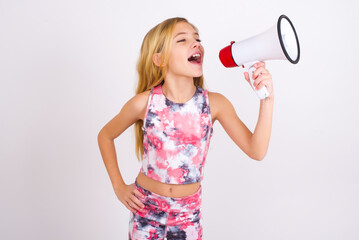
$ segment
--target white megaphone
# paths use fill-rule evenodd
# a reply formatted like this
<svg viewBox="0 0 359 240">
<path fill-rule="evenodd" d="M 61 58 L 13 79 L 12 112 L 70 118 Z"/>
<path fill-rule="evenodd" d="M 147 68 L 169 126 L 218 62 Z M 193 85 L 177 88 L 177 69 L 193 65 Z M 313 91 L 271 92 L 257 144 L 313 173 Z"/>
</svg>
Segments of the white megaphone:
<svg viewBox="0 0 359 240">
<path fill-rule="evenodd" d="M 294 64 L 298 63 L 300 56 L 300 49 L 297 34 L 293 25 L 287 16 L 281 15 L 278 20 L 276 25 L 275 25 L 266 31 L 260 34 L 236 43 L 233 40 L 230 45 L 222 49 L 219 54 L 219 57 L 222 63 L 226 67 L 232 67 L 241 66 L 247 69 L 252 87 L 260 99 L 264 99 L 270 95 L 264 85 L 260 90 L 256 90 L 253 85 L 252 73 L 256 70 L 253 66 L 256 62 L 267 60 L 288 60 Z"/>
</svg>

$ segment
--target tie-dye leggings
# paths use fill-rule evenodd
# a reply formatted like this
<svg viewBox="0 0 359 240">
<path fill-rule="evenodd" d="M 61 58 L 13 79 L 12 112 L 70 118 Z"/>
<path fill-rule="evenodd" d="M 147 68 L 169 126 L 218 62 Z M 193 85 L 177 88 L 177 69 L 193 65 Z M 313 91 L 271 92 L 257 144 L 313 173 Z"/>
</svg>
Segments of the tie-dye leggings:
<svg viewBox="0 0 359 240">
<path fill-rule="evenodd" d="M 202 190 L 201 185 L 195 194 L 179 198 L 173 198 L 160 195 L 147 190 L 140 186 L 136 181 L 135 183 L 137 190 L 141 192 L 145 197 L 144 199 L 138 199 L 146 205 L 143 210 L 134 214 L 130 211 L 129 232 L 129 239 L 132 240 L 181 240 L 202 240 L 202 216 L 201 212 Z"/>
</svg>

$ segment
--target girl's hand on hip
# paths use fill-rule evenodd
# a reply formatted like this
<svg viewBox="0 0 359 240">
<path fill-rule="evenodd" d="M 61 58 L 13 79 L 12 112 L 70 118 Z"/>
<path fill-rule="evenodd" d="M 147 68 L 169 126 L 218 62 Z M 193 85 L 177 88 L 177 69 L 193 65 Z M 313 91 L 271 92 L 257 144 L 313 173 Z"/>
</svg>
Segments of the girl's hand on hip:
<svg viewBox="0 0 359 240">
<path fill-rule="evenodd" d="M 256 69 L 253 73 L 252 77 L 254 81 L 253 86 L 254 84 L 255 89 L 258 90 L 262 88 L 264 86 L 266 86 L 267 89 L 269 94 L 268 98 L 273 98 L 273 87 L 272 76 L 269 71 L 265 68 L 265 62 L 263 61 L 261 62 L 257 62 L 254 66 Z M 250 81 L 249 77 L 248 72 L 244 72 L 244 76 L 245 78 L 248 82 L 250 85 Z"/>
<path fill-rule="evenodd" d="M 129 185 L 123 185 L 125 186 L 118 190 L 114 190 L 118 198 L 125 206 L 127 208 L 132 212 L 135 214 L 137 211 L 141 211 L 144 207 L 145 205 L 138 199 L 144 199 L 145 197 L 144 195 L 139 192 L 136 188 L 135 183 L 133 183 Z"/>
</svg>

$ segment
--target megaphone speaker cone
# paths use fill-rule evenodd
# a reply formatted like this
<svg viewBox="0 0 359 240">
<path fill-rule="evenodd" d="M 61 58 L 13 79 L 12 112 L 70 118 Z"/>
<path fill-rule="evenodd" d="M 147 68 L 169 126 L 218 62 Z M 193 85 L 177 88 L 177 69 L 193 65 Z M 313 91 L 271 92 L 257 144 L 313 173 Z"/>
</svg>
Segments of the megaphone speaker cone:
<svg viewBox="0 0 359 240">
<path fill-rule="evenodd" d="M 299 62 L 300 54 L 300 49 L 298 37 L 294 27 L 292 23 L 289 18 L 285 15 L 281 15 L 278 20 L 277 24 L 277 28 L 278 36 L 282 50 L 287 59 L 292 63 L 295 64 Z"/>
</svg>

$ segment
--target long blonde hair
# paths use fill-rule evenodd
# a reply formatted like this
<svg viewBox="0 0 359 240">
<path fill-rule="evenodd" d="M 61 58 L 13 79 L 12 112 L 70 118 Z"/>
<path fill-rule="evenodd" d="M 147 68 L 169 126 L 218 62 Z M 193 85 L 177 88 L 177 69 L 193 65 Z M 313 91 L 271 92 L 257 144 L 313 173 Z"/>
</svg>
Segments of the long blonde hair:
<svg viewBox="0 0 359 240">
<path fill-rule="evenodd" d="M 137 70 L 139 77 L 136 93 L 137 94 L 144 92 L 162 83 L 166 74 L 173 37 L 173 30 L 176 24 L 182 22 L 188 23 L 197 31 L 199 30 L 184 18 L 175 17 L 177 18 L 171 18 L 164 21 L 152 28 L 146 35 L 142 43 L 140 55 L 137 65 Z M 141 161 L 143 152 L 143 133 L 142 128 L 143 124 L 143 120 L 138 120 L 135 124 L 135 134 L 136 140 L 135 149 L 138 160 Z M 204 88 L 203 76 L 198 77 L 193 77 L 194 85 Z M 152 58 L 155 53 L 160 53 L 161 61 L 160 67 L 156 66 L 153 61 Z"/>
</svg>

